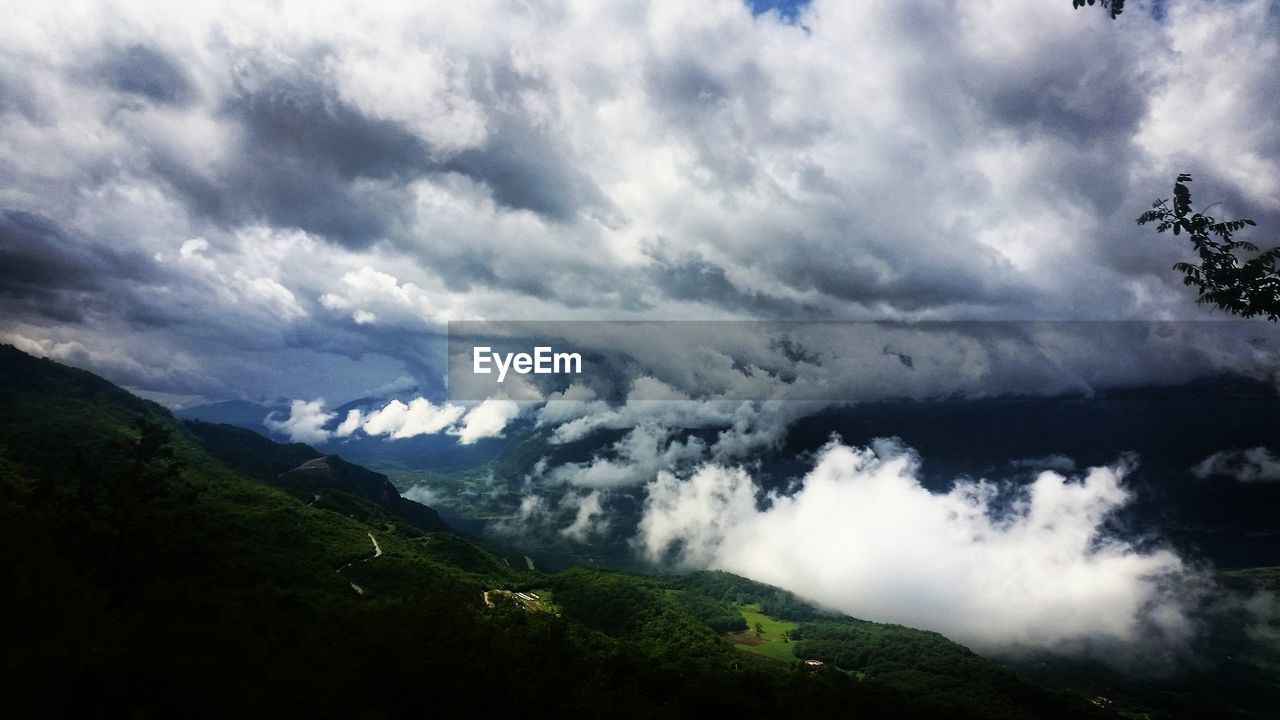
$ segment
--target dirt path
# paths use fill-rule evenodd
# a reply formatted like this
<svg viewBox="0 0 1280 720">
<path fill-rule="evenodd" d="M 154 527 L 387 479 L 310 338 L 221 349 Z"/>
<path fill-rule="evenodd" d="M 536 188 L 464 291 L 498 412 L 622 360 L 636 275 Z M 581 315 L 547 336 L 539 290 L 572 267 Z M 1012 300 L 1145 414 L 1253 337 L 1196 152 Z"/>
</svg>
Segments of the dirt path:
<svg viewBox="0 0 1280 720">
<path fill-rule="evenodd" d="M 368 536 L 372 543 L 374 550 L 374 555 L 364 559 L 359 562 L 366 562 L 379 557 L 383 554 L 380 546 L 375 536 L 369 531 Z M 365 590 L 360 586 L 353 582 L 350 585 L 355 592 L 361 595 L 365 594 Z M 340 573 L 355 563 L 348 563 L 334 572 Z"/>
</svg>

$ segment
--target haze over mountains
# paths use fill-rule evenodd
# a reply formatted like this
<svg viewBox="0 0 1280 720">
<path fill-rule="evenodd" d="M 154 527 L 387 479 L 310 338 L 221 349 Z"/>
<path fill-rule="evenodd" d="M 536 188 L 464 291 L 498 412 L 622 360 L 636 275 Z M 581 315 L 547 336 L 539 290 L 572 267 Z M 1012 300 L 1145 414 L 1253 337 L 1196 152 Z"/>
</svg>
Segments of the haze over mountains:
<svg viewBox="0 0 1280 720">
<path fill-rule="evenodd" d="M 1274 506 L 1280 486 L 1263 476 L 1250 483 L 1247 464 L 1231 465 L 1225 455 L 1273 445 L 1280 409 L 1270 383 L 1223 376 L 1171 387 L 1142 387 L 1056 397 L 1013 396 L 984 399 L 931 401 L 884 401 L 818 410 L 797 420 L 780 436 L 778 446 L 764 449 L 753 461 L 754 475 L 762 490 L 782 490 L 812 467 L 810 455 L 836 434 L 846 443 L 862 447 L 879 438 L 896 437 L 923 457 L 921 484 L 934 491 L 945 491 L 958 477 L 1028 480 L 1044 469 L 1071 474 L 1090 467 L 1115 463 L 1131 452 L 1136 462 L 1128 483 L 1135 488 L 1135 518 L 1181 537 L 1198 536 L 1183 548 L 1223 566 L 1248 566 L 1279 557 Z M 591 461 L 640 462 L 636 448 L 641 432 L 605 429 L 572 443 L 555 442 L 552 428 L 517 418 L 501 436 L 464 445 L 454 436 L 432 433 L 396 440 L 360 433 L 319 444 L 372 464 L 438 472 L 495 472 L 491 491 L 518 487 L 539 460 L 549 468 L 591 468 Z M 245 403 L 209 405 L 177 411 L 177 416 L 225 422 L 285 439 L 262 424 L 272 408 Z M 562 473 L 561 484 L 578 489 L 624 489 L 644 483 L 625 481 L 593 485 L 589 475 Z M 652 452 L 693 440 L 715 441 L 717 430 L 678 429 Z M 338 408 L 337 419 L 353 407 L 377 408 L 387 400 L 366 400 Z M 1222 459 L 1210 472 L 1195 469 L 1215 455 Z M 687 469 L 677 463 L 655 469 Z M 403 490 L 415 487 L 411 480 L 402 480 Z"/>
</svg>

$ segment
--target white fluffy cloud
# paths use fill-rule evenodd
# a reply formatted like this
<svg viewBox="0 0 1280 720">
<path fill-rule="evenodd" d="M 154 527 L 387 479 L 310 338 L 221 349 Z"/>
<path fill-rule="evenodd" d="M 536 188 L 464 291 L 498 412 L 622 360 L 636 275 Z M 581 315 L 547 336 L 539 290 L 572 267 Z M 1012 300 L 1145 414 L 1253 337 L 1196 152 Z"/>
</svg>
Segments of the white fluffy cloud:
<svg viewBox="0 0 1280 720">
<path fill-rule="evenodd" d="M 370 435 L 388 435 L 393 438 L 410 438 L 418 435 L 439 433 L 453 425 L 465 412 L 464 407 L 448 404 L 437 405 L 426 399 L 420 397 L 412 400 L 407 404 L 399 400 L 392 400 L 379 410 L 371 412 L 362 425 L 362 429 Z"/>
<path fill-rule="evenodd" d="M 503 398 L 490 398 L 468 411 L 456 431 L 460 444 L 471 444 L 480 439 L 500 436 L 508 423 L 520 414 L 520 408 L 516 402 Z"/>
<path fill-rule="evenodd" d="M 385 435 L 392 439 L 403 439 L 446 432 L 458 436 L 460 444 L 471 444 L 481 439 L 501 436 L 508 423 L 520 414 L 519 403 L 503 398 L 491 398 L 471 408 L 450 403 L 437 404 L 419 396 L 406 403 L 395 398 L 381 407 L 366 414 L 357 409 L 351 409 L 338 425 L 331 430 L 326 428 L 337 416 L 325 411 L 323 399 L 310 401 L 296 400 L 292 402 L 289 416 L 282 420 L 270 415 L 265 422 L 270 429 L 288 436 L 296 442 L 320 443 L 332 438 L 347 438 L 359 430 L 370 436 Z"/>
<path fill-rule="evenodd" d="M 345 273 L 341 279 L 343 287 L 340 292 L 326 292 L 319 297 L 320 304 L 329 311 L 350 312 L 353 320 L 358 324 L 371 324 L 381 319 L 392 318 L 401 322 L 424 324 L 439 324 L 446 317 L 435 306 L 426 291 L 411 282 L 402 283 L 393 275 L 376 270 L 367 265 L 355 271 Z"/>
<path fill-rule="evenodd" d="M 328 439 L 330 434 L 323 426 L 334 418 L 334 414 L 325 412 L 323 398 L 311 401 L 296 400 L 291 403 L 289 416 L 279 420 L 274 412 L 264 419 L 264 424 L 273 431 L 286 435 L 294 442 L 311 443 L 320 443 Z"/>
<path fill-rule="evenodd" d="M 707 450 L 706 444 L 696 437 L 687 437 L 682 440 L 674 439 L 675 431 L 670 427 L 649 420 L 640 424 L 630 430 L 607 450 L 607 454 L 599 454 L 588 462 L 563 464 L 549 471 L 550 478 L 578 487 L 602 489 L 637 486 L 649 482 L 662 470 L 672 470 L 705 457 Z"/>
<path fill-rule="evenodd" d="M 563 506 L 575 509 L 574 520 L 560 531 L 562 536 L 579 542 L 586 542 L 596 536 L 605 534 L 609 530 L 610 522 L 603 504 L 604 491 L 594 490 L 584 495 L 571 494 L 565 496 L 562 502 Z"/>
<path fill-rule="evenodd" d="M 360 409 L 352 409 L 348 411 L 347 415 L 334 431 L 334 435 L 338 437 L 347 437 L 351 435 L 363 425 L 363 417 Z"/>
<path fill-rule="evenodd" d="M 1000 496 L 1011 489 L 980 481 L 959 481 L 945 494 L 932 494 L 919 483 L 919 457 L 890 441 L 868 448 L 827 445 L 797 491 L 789 496 L 770 495 L 763 509 L 756 504 L 756 487 L 744 470 L 705 465 L 685 480 L 664 472 L 651 485 L 637 540 L 652 560 L 673 555 L 686 566 L 720 568 L 780 586 L 853 616 L 934 629 L 979 649 L 1011 652 L 1036 649 L 1077 650 L 1092 643 L 1130 643 L 1155 637 L 1175 644 L 1185 640 L 1192 627 L 1174 585 L 1190 571 L 1170 550 L 1142 548 L 1107 533 L 1103 521 L 1130 498 L 1123 484 L 1126 465 L 1093 468 L 1075 480 L 1047 470 L 1011 498 Z"/>
</svg>

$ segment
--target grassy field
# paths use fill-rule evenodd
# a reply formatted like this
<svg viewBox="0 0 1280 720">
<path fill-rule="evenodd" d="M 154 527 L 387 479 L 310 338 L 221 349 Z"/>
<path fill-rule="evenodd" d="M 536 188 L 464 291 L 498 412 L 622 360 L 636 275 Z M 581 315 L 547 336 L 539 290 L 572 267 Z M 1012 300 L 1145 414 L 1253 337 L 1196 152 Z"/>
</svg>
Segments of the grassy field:
<svg viewBox="0 0 1280 720">
<path fill-rule="evenodd" d="M 798 627 L 796 623 L 777 620 L 762 613 L 758 604 L 738 606 L 740 611 L 748 626 L 748 630 L 740 633 L 732 633 L 724 636 L 739 649 L 762 655 L 780 661 L 788 663 L 796 660 L 792 650 L 792 644 L 783 636 Z M 757 625 L 761 632 L 757 634 Z"/>
</svg>

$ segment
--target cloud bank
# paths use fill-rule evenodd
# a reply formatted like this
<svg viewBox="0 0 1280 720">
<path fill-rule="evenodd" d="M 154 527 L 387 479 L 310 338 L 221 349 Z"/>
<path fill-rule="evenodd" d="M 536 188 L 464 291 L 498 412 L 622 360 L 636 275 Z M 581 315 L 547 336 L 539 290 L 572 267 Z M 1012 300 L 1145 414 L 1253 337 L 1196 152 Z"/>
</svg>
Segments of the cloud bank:
<svg viewBox="0 0 1280 720">
<path fill-rule="evenodd" d="M 869 448 L 855 448 L 832 442 L 818 454 L 815 466 L 791 496 L 770 495 L 762 508 L 757 503 L 757 488 L 744 470 L 706 464 L 686 479 L 662 472 L 650 486 L 636 542 L 651 561 L 672 560 L 686 567 L 723 569 L 791 590 L 819 603 L 857 617 L 933 629 L 982 651 L 1009 652 L 1048 650 L 1069 652 L 1154 642 L 1169 650 L 1188 640 L 1192 631 L 1184 585 L 1195 574 L 1171 550 L 1143 547 L 1110 532 L 1107 519 L 1130 499 L 1123 483 L 1128 463 L 1091 469 L 1076 479 L 1047 470 L 1021 490 L 982 481 L 958 480 L 947 494 L 932 494 L 919 483 L 921 458 L 894 441 L 881 441 Z"/>
</svg>

